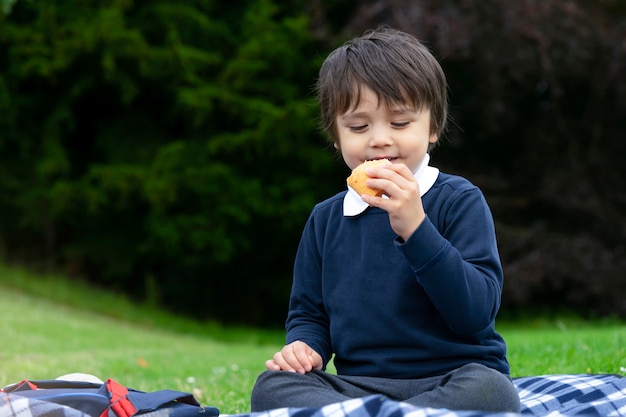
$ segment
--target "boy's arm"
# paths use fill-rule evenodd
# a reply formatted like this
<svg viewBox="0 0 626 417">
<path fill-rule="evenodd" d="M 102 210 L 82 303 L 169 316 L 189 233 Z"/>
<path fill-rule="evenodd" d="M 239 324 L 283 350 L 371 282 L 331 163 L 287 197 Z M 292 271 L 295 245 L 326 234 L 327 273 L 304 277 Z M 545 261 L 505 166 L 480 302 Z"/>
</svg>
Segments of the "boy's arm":
<svg viewBox="0 0 626 417">
<path fill-rule="evenodd" d="M 396 244 L 409 262 L 418 281 L 423 287 L 431 300 L 453 330 L 457 333 L 471 335 L 482 331 L 492 323 L 499 309 L 503 280 L 503 274 L 496 243 L 495 229 L 491 213 L 483 196 L 478 188 L 470 188 L 451 196 L 443 214 L 440 216 L 438 228 L 427 217 L 406 242 L 397 241 Z"/>
<path fill-rule="evenodd" d="M 288 345 L 297 341 L 303 342 L 320 355 L 323 363 L 322 370 L 330 359 L 332 353 L 329 332 L 329 319 L 324 306 L 322 292 L 322 281 L 321 258 L 315 240 L 315 218 L 313 213 L 309 218 L 305 226 L 296 255 L 294 266 L 294 273 L 289 304 L 289 309 L 286 324 L 286 341 Z"/>
</svg>

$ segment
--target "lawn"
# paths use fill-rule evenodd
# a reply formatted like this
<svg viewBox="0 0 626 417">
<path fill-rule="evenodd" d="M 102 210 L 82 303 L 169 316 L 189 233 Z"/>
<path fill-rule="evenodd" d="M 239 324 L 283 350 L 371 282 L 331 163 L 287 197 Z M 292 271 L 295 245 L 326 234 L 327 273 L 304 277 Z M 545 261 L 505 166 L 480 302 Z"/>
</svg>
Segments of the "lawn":
<svg viewBox="0 0 626 417">
<path fill-rule="evenodd" d="M 142 390 L 175 389 L 194 393 L 201 403 L 218 407 L 226 414 L 249 412 L 249 394 L 257 374 L 263 370 L 263 362 L 282 346 L 282 331 L 222 327 L 215 323 L 198 323 L 164 313 L 148 306 L 135 306 L 123 297 L 100 291 L 57 277 L 40 277 L 21 270 L 0 266 L 0 333 L 2 337 L 0 386 L 26 379 L 46 379 L 73 372 L 82 372 L 115 379 L 124 384 Z M 572 318 L 534 318 L 521 321 L 498 323 L 498 329 L 508 342 L 510 360 L 514 376 L 560 373 L 626 373 L 626 323 L 615 320 L 589 322 Z"/>
</svg>

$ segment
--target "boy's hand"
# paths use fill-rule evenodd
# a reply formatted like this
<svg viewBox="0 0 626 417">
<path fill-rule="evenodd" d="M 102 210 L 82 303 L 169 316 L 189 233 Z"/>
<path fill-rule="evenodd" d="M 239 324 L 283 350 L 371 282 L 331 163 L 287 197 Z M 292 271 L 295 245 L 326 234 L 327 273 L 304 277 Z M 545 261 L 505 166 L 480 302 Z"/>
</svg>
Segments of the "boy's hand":
<svg viewBox="0 0 626 417">
<path fill-rule="evenodd" d="M 322 357 L 305 343 L 300 341 L 296 341 L 283 347 L 280 351 L 275 353 L 272 359 L 266 361 L 264 366 L 269 370 L 296 372 L 302 374 L 309 372 L 314 369 L 322 370 L 323 364 Z"/>
<path fill-rule="evenodd" d="M 381 189 L 388 198 L 364 195 L 362 199 L 371 206 L 378 207 L 388 212 L 392 229 L 401 238 L 406 241 L 426 217 L 421 200 L 419 186 L 410 170 L 403 164 L 390 164 L 383 167 L 368 169 L 367 174 L 372 178 L 367 180 L 367 185 L 373 188 Z"/>
</svg>

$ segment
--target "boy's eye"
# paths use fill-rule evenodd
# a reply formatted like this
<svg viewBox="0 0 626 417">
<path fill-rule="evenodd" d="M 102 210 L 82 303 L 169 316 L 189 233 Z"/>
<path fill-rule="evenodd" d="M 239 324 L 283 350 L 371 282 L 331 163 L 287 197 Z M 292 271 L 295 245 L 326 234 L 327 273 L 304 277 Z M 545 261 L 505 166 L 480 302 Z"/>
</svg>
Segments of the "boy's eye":
<svg viewBox="0 0 626 417">
<path fill-rule="evenodd" d="M 391 123 L 392 126 L 396 128 L 400 128 L 408 126 L 410 122 L 406 121 L 408 122 L 395 122 Z"/>
<path fill-rule="evenodd" d="M 364 131 L 367 127 L 367 125 L 360 125 L 356 126 L 350 126 L 350 130 L 354 132 L 359 132 Z"/>
</svg>

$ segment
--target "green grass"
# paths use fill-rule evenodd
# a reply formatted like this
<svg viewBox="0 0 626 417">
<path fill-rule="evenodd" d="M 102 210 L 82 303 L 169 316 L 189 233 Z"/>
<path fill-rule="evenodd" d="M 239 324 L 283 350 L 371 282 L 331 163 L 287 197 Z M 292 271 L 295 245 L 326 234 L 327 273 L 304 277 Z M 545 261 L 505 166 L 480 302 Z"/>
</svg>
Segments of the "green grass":
<svg viewBox="0 0 626 417">
<path fill-rule="evenodd" d="M 615 320 L 600 320 L 588 321 L 569 317 L 562 319 L 551 319 L 527 320 L 523 322 L 509 322 L 498 326 L 498 330 L 506 340 L 508 349 L 508 358 L 511 365 L 513 376 L 519 376 L 564 373 L 568 374 L 589 373 L 599 374 L 606 373 L 626 375 L 626 322 Z"/>
<path fill-rule="evenodd" d="M 244 340 L 240 343 L 219 341 L 206 335 L 194 335 L 130 323 L 79 309 L 62 305 L 1 287 L 0 300 L 0 331 L 3 348 L 0 352 L 0 386 L 26 379 L 50 379 L 67 373 L 82 372 L 95 375 L 103 379 L 112 378 L 128 386 L 145 391 L 172 389 L 193 392 L 204 405 L 216 405 L 225 413 L 247 412 L 249 406 L 247 398 L 255 378 L 263 370 L 263 362 L 273 354 L 278 345 L 260 344 Z"/>
<path fill-rule="evenodd" d="M 23 270 L 0 265 L 0 333 L 2 342 L 0 352 L 0 386 L 26 379 L 47 379 L 73 372 L 91 373 L 102 378 L 113 378 L 126 385 L 141 390 L 175 389 L 194 393 L 202 404 L 217 406 L 226 414 L 245 413 L 249 411 L 249 394 L 256 377 L 263 369 L 263 362 L 282 346 L 283 331 L 225 327 L 215 323 L 200 323 L 174 316 L 149 306 L 137 306 L 123 297 L 99 290 L 59 277 L 35 275 Z M 508 342 L 509 356 L 514 376 L 560 373 L 607 373 L 626 374 L 626 325 L 619 320 L 589 321 L 568 318 L 564 319 L 528 319 L 521 321 L 499 323 L 498 328 Z"/>
<path fill-rule="evenodd" d="M 194 393 L 202 404 L 217 406 L 225 414 L 249 412 L 249 394 L 256 377 L 264 368 L 264 362 L 281 346 L 284 337 L 282 332 L 235 327 L 225 327 L 213 322 L 200 323 L 168 314 L 150 306 L 136 306 L 124 297 L 97 290 L 61 277 L 39 276 L 19 269 L 0 266 L 0 364 L 0 387 L 25 379 L 50 379 L 67 373 L 80 372 L 96 375 L 102 379 L 112 378 L 128 386 L 145 391 L 172 389 Z"/>
</svg>

